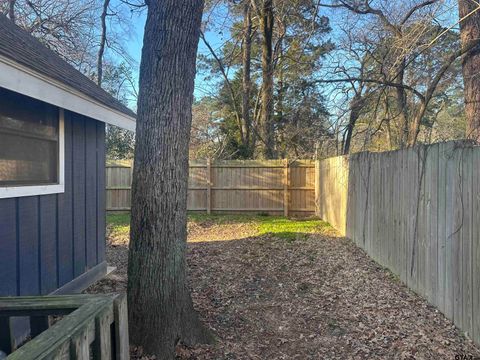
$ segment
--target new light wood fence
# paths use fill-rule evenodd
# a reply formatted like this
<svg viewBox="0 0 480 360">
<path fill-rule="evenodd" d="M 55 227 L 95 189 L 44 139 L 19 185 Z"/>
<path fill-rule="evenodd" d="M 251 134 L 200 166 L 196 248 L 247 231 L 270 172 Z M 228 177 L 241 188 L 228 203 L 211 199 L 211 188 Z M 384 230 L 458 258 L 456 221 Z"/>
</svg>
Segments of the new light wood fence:
<svg viewBox="0 0 480 360">
<path fill-rule="evenodd" d="M 265 213 L 288 216 L 304 216 L 315 215 L 315 162 L 311 160 L 299 160 L 295 161 L 281 160 L 257 161 L 213 161 L 191 161 L 189 175 L 188 210 L 210 213 Z M 107 199 L 107 211 L 130 211 L 130 206 L 132 171 L 130 167 L 109 165 L 106 169 Z"/>
<path fill-rule="evenodd" d="M 318 167 L 319 172 L 317 206 L 318 215 L 334 224 L 376 261 L 398 275 L 403 282 L 438 308 L 460 328 L 480 344 L 480 147 L 464 142 L 450 142 L 385 153 L 359 153 L 348 158 L 337 158 L 321 161 Z"/>
<path fill-rule="evenodd" d="M 317 189 L 316 195 L 317 197 L 316 202 L 317 206 L 316 213 L 320 218 L 325 219 L 343 235 L 345 235 L 346 229 L 348 174 L 348 157 L 335 157 L 320 161 L 317 167 L 316 183 Z"/>
</svg>

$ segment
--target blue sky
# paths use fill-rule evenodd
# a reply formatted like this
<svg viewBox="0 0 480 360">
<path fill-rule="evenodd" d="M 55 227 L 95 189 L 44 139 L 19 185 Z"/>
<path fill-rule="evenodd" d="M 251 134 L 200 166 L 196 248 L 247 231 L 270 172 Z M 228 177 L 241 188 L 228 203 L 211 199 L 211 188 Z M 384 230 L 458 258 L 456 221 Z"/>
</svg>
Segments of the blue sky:
<svg viewBox="0 0 480 360">
<path fill-rule="evenodd" d="M 228 29 L 230 24 L 226 24 L 233 18 L 228 14 L 228 10 L 223 6 L 217 6 L 214 10 L 214 15 L 210 14 L 209 18 L 210 24 L 209 28 L 214 29 L 205 33 L 207 40 L 214 49 L 218 49 L 230 36 Z M 145 10 L 140 13 L 136 13 L 132 14 L 132 22 L 133 28 L 129 31 L 127 43 L 127 50 L 137 63 L 136 73 L 138 79 L 138 68 L 140 64 L 142 46 L 144 29 L 146 17 L 146 12 Z M 328 16 L 331 22 L 332 30 L 330 37 L 335 41 L 336 37 L 340 36 L 339 29 L 341 25 L 345 25 L 345 21 L 349 18 L 337 13 L 330 9 L 323 9 L 322 14 Z M 195 97 L 198 99 L 205 95 L 210 85 L 215 84 L 215 79 L 210 82 L 204 80 L 204 74 L 197 74 L 195 85 Z M 440 21 L 446 26 L 454 25 L 458 16 L 456 7 L 453 4 L 452 7 L 440 17 Z M 199 46 L 199 53 L 209 55 L 209 51 L 200 39 Z M 456 4 L 456 0 L 446 0 L 446 3 Z M 219 22 L 216 23 L 215 15 L 218 16 Z"/>
<path fill-rule="evenodd" d="M 134 58 L 139 68 L 141 57 L 141 53 L 143 42 L 144 29 L 146 18 L 146 10 L 141 13 L 133 15 L 133 29 L 127 44 L 127 51 Z M 212 46 L 214 48 L 220 47 L 227 38 L 229 34 L 219 34 L 215 32 L 206 32 L 206 36 L 207 40 Z M 205 93 L 201 90 L 204 84 L 203 78 L 202 74 L 198 74 L 195 83 L 195 97 L 200 99 Z M 209 53 L 208 50 L 200 39 L 199 46 L 199 53 L 205 54 Z M 138 67 L 137 70 L 137 78 L 138 76 Z"/>
</svg>

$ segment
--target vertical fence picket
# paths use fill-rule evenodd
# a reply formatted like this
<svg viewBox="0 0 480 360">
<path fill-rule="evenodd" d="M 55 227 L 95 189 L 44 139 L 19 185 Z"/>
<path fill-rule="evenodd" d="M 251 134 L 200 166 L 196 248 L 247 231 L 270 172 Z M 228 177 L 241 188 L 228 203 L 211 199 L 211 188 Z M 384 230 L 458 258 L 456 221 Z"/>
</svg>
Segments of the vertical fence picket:
<svg viewBox="0 0 480 360">
<path fill-rule="evenodd" d="M 284 193 L 283 198 L 283 206 L 284 216 L 288 218 L 289 210 L 289 168 L 288 159 L 284 159 L 284 173 L 283 184 L 284 190 L 283 188 Z"/>
<path fill-rule="evenodd" d="M 380 264 L 387 267 L 398 275 L 402 281 L 437 307 L 461 329 L 469 333 L 476 342 L 480 343 L 480 229 L 480 147 L 468 142 L 453 142 L 416 147 L 388 153 L 362 153 L 349 156 L 347 169 L 348 187 L 347 205 L 343 206 L 341 195 L 343 191 L 339 185 L 343 176 L 339 170 L 340 158 L 321 160 L 317 167 L 317 215 L 342 231 L 337 222 L 339 216 L 334 209 L 342 209 L 346 215 L 346 234 Z"/>
<path fill-rule="evenodd" d="M 212 176 L 211 163 L 211 159 L 209 158 L 207 159 L 206 176 L 206 198 L 207 214 L 211 214 L 212 196 Z"/>
<path fill-rule="evenodd" d="M 274 215 L 303 216 L 311 216 L 315 214 L 317 205 L 315 192 L 317 179 L 314 160 L 297 160 L 290 163 L 285 160 L 248 161 L 234 160 L 209 160 L 205 161 L 190 161 L 187 209 L 191 211 L 200 211 L 210 213 L 230 213 L 234 212 L 267 213 Z M 107 212 L 130 211 L 131 182 L 131 168 L 127 166 L 107 165 L 106 171 L 107 181 Z"/>
</svg>

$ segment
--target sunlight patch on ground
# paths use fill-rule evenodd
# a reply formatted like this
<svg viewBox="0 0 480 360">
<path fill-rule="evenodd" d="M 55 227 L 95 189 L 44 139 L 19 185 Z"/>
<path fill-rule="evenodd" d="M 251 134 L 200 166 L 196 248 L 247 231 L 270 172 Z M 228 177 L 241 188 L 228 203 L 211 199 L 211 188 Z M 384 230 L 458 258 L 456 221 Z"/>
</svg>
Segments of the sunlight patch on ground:
<svg viewBox="0 0 480 360">
<path fill-rule="evenodd" d="M 323 221 L 315 219 L 301 220 L 295 220 L 279 217 L 277 218 L 270 218 L 265 221 L 261 221 L 258 226 L 259 235 L 266 234 L 274 234 L 275 236 L 289 240 L 294 240 L 300 236 L 304 236 L 307 234 L 319 233 L 324 234 L 334 231 L 332 227 L 327 223 Z"/>
<path fill-rule="evenodd" d="M 129 240 L 130 232 L 130 215 L 126 213 L 120 213 L 118 214 L 111 214 L 107 215 L 107 237 L 110 243 L 117 245 L 128 244 Z"/>
<path fill-rule="evenodd" d="M 349 240 L 337 236 L 326 223 L 314 219 L 300 220 L 261 216 L 209 216 L 197 214 L 189 216 L 190 242 L 187 251 L 188 278 L 194 304 L 202 320 L 218 338 L 214 346 L 178 347 L 178 359 L 201 359 L 205 360 L 242 358 L 266 359 L 344 359 L 348 358 L 371 359 L 454 359 L 457 354 L 467 354 L 480 359 L 480 351 L 440 313 L 408 289 L 389 272 L 379 266 Z M 124 213 L 108 216 L 108 237 L 106 261 L 117 268 L 116 272 L 90 287 L 87 293 L 109 293 L 126 291 L 127 284 L 129 216 Z M 238 241 L 201 241 L 202 237 L 208 239 L 230 238 Z M 140 359 L 135 353 L 131 359 Z M 249 232 L 257 235 L 248 237 Z"/>
<path fill-rule="evenodd" d="M 291 241 L 304 237 L 309 234 L 321 234 L 329 236 L 336 236 L 335 230 L 326 222 L 316 219 L 290 219 L 283 217 L 252 215 L 221 215 L 189 214 L 188 221 L 188 242 L 204 242 L 237 240 L 270 234 L 274 234 L 276 237 Z M 108 231 L 110 239 L 114 239 L 115 243 L 124 243 L 128 242 L 130 228 L 129 224 L 130 220 L 129 214 L 112 214 L 107 216 Z"/>
</svg>

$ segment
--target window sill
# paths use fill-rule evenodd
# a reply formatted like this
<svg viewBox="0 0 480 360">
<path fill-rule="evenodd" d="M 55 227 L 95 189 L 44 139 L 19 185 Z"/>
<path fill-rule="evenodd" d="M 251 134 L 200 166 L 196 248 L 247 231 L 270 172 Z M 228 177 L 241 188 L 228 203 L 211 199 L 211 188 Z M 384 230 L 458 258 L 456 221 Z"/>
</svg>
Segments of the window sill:
<svg viewBox="0 0 480 360">
<path fill-rule="evenodd" d="M 19 197 L 34 196 L 46 195 L 53 194 L 64 193 L 64 184 L 57 184 L 55 185 L 50 185 L 30 186 L 8 187 L 0 187 L 0 199 L 13 198 Z"/>
</svg>

